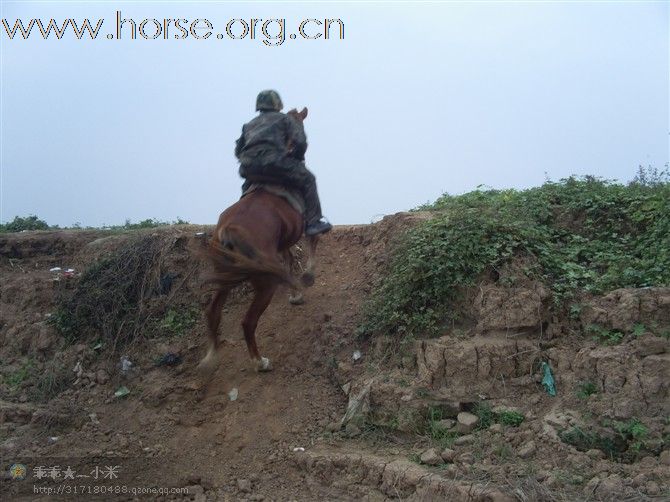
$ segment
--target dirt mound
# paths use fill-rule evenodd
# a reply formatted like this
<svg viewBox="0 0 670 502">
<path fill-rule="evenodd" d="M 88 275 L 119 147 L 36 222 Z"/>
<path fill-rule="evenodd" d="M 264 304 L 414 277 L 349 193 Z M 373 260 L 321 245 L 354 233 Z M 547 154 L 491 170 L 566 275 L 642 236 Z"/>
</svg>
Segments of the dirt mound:
<svg viewBox="0 0 670 502">
<path fill-rule="evenodd" d="M 207 298 L 199 283 L 200 265 L 192 253 L 212 227 L 180 226 L 114 234 L 98 231 L 30 232 L 0 236 L 0 326 L 1 330 L 0 449 L 4 473 L 12 462 L 47 465 L 51 461 L 91 470 L 93 459 L 116 460 L 128 485 L 147 489 L 141 493 L 113 493 L 118 499 L 263 500 L 577 500 L 646 499 L 669 495 L 668 412 L 670 293 L 669 289 L 618 290 L 602 297 L 585 298 L 570 318 L 552 318 L 547 307 L 548 295 L 540 283 L 506 283 L 504 268 L 468 294 L 467 321 L 434 339 L 418 340 L 400 349 L 382 337 L 371 343 L 356 336 L 362 307 L 401 232 L 431 216 L 427 213 L 402 213 L 372 225 L 337 227 L 323 238 L 318 251 L 317 280 L 302 306 L 288 306 L 288 292 L 281 289 L 258 325 L 260 351 L 273 361 L 274 371 L 257 375 L 250 365 L 239 326 L 249 298 L 244 287 L 224 306 L 222 363 L 211 384 L 202 394 L 194 371 L 207 343 L 200 310 Z M 117 349 L 101 328 L 87 333 L 66 342 L 54 328 L 54 313 L 81 287 L 82 273 L 117 255 L 140 237 L 161 242 L 161 258 L 140 301 L 149 314 L 133 340 Z M 33 500 L 41 496 L 4 474 L 0 490 L 18 500 Z M 554 376 L 557 396 L 550 396 L 542 385 L 544 361 Z M 45 486 L 58 487 L 59 479 L 42 481 Z M 108 500 L 110 494 L 90 493 L 91 497 Z M 114 396 L 121 388 L 129 392 L 124 398 Z M 162 493 L 148 491 L 148 487 L 166 488 Z M 122 355 L 132 364 L 124 369 Z"/>
</svg>

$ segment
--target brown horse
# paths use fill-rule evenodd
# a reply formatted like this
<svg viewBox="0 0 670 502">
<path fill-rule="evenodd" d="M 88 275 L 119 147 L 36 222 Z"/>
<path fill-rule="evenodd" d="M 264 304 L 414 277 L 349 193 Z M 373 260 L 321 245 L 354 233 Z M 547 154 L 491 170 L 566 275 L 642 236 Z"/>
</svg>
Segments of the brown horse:
<svg viewBox="0 0 670 502">
<path fill-rule="evenodd" d="M 254 291 L 254 298 L 242 322 L 243 332 L 250 356 L 257 370 L 268 371 L 272 368 L 269 359 L 260 355 L 255 338 L 255 331 L 259 319 L 270 303 L 279 285 L 283 283 L 292 289 L 291 303 L 302 303 L 301 286 L 310 286 L 314 283 L 314 256 L 319 236 L 308 237 L 306 270 L 302 274 L 300 286 L 287 267 L 290 261 L 290 248 L 301 239 L 304 228 L 303 216 L 283 197 L 260 188 L 248 194 L 220 214 L 216 229 L 205 254 L 213 269 L 205 278 L 205 282 L 215 286 L 215 291 L 205 311 L 209 338 L 209 349 L 198 368 L 203 376 L 211 376 L 219 364 L 218 349 L 219 345 L 218 334 L 222 308 L 231 289 L 244 282 L 250 282 Z M 308 112 L 306 108 L 299 113 L 293 109 L 289 113 L 299 120 L 304 120 Z"/>
</svg>

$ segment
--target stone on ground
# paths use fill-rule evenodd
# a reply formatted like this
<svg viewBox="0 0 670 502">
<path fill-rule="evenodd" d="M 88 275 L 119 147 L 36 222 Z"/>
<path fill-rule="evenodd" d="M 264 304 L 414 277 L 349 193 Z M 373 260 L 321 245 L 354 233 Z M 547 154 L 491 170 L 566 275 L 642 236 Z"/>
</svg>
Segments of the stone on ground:
<svg viewBox="0 0 670 502">
<path fill-rule="evenodd" d="M 422 464 L 433 465 L 438 465 L 443 462 L 441 456 L 437 452 L 435 448 L 430 448 L 421 454 L 420 459 Z"/>
<path fill-rule="evenodd" d="M 463 433 L 468 433 L 473 431 L 479 422 L 479 417 L 473 414 L 466 412 L 460 412 L 457 417 L 457 424 L 456 428 L 458 432 Z"/>
</svg>

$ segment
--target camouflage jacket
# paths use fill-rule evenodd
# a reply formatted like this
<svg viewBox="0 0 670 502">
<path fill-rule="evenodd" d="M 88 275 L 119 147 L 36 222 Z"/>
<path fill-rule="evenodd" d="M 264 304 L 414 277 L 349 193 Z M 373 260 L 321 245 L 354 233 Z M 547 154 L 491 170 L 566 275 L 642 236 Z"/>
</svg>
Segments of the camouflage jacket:
<svg viewBox="0 0 670 502">
<path fill-rule="evenodd" d="M 279 112 L 269 111 L 261 113 L 243 126 L 241 136 L 236 142 L 235 155 L 243 165 L 248 164 L 267 165 L 280 163 L 285 157 L 292 157 L 299 160 L 303 160 L 307 147 L 307 141 L 302 123 L 296 120 L 289 115 Z"/>
</svg>

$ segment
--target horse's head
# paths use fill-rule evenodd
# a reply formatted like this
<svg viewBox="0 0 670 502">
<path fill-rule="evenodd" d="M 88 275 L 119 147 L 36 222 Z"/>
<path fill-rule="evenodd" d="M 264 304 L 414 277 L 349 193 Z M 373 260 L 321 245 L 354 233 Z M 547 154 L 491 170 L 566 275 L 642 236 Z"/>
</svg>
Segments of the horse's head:
<svg viewBox="0 0 670 502">
<path fill-rule="evenodd" d="M 304 121 L 308 114 L 308 110 L 306 107 L 302 107 L 304 108 L 299 112 L 294 108 L 288 111 L 287 114 L 291 116 L 295 119 L 302 123 Z"/>
<path fill-rule="evenodd" d="M 302 111 L 299 112 L 294 108 L 288 111 L 287 114 L 293 118 L 302 126 L 303 122 L 307 116 L 309 110 L 305 107 L 303 107 Z M 290 140 L 289 140 L 287 144 L 287 151 L 291 153 L 294 149 L 294 146 Z"/>
</svg>

